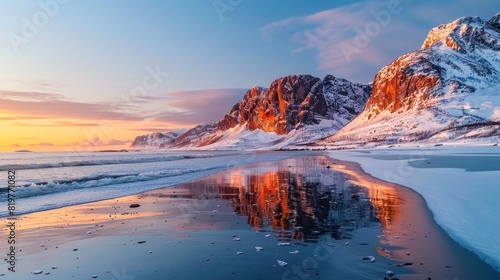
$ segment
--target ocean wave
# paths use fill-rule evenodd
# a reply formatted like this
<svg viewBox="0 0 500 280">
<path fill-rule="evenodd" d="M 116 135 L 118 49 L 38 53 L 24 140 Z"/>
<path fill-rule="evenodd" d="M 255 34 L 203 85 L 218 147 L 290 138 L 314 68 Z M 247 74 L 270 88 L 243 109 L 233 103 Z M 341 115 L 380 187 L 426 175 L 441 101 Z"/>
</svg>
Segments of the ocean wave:
<svg viewBox="0 0 500 280">
<path fill-rule="evenodd" d="M 72 180 L 58 180 L 46 182 L 39 182 L 15 187 L 12 193 L 17 199 L 51 194 L 64 192 L 81 189 L 88 189 L 98 187 L 123 184 L 149 181 L 169 177 L 181 176 L 186 174 L 207 171 L 216 169 L 220 169 L 220 167 L 209 167 L 205 168 L 189 169 L 147 172 L 135 174 L 131 174 L 101 175 L 84 177 Z M 0 188 L 0 199 L 5 201 L 7 194 L 7 188 Z"/>
<path fill-rule="evenodd" d="M 40 169 L 52 168 L 71 167 L 96 166 L 102 165 L 121 164 L 147 163 L 156 162 L 162 162 L 184 160 L 188 159 L 209 158 L 213 158 L 227 156 L 223 154 L 212 154 L 208 155 L 174 155 L 154 157 L 142 158 L 131 158 L 109 159 L 82 160 L 78 161 L 56 162 L 41 163 L 17 164 L 0 165 L 0 171 L 17 170 Z"/>
</svg>

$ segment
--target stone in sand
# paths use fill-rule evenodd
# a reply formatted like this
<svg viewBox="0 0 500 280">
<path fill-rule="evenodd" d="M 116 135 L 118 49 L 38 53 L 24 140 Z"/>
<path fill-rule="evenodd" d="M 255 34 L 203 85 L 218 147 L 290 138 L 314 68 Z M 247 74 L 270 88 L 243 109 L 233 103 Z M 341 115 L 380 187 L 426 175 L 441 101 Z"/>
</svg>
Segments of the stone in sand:
<svg viewBox="0 0 500 280">
<path fill-rule="evenodd" d="M 140 204 L 139 204 L 133 203 L 135 204 L 132 204 L 128 207 L 132 208 L 136 208 L 140 207 Z"/>
</svg>

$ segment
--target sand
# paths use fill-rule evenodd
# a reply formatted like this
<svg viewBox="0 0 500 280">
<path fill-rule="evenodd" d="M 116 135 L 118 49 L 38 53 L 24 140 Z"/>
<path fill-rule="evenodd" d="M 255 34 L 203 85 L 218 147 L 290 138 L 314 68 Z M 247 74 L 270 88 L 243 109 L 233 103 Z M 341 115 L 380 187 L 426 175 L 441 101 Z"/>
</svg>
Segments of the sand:
<svg viewBox="0 0 500 280">
<path fill-rule="evenodd" d="M 388 270 L 394 273 L 393 279 L 500 279 L 500 274 L 449 238 L 434 221 L 422 198 L 407 188 L 384 182 L 364 174 L 357 164 L 318 156 L 286 160 L 278 163 L 264 163 L 242 166 L 192 182 L 140 194 L 24 215 L 18 217 L 16 273 L 9 272 L 5 263 L 0 268 L 1 279 L 109 279 L 389 279 Z M 6 251 L 6 243 L 2 241 L 2 251 Z M 130 204 L 140 204 L 135 208 L 130 208 Z"/>
</svg>

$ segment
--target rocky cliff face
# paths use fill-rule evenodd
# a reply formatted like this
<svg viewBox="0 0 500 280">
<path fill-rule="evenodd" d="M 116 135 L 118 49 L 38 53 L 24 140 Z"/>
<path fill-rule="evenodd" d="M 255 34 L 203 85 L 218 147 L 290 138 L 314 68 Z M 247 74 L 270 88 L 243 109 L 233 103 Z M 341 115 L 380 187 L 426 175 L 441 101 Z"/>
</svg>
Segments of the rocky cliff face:
<svg viewBox="0 0 500 280">
<path fill-rule="evenodd" d="M 243 100 L 234 106 L 229 114 L 225 116 L 219 123 L 218 130 L 225 130 L 235 126 L 246 124 L 249 130 L 261 129 L 267 132 L 275 132 L 281 135 L 286 134 L 295 128 L 302 124 L 307 125 L 318 123 L 316 116 L 325 116 L 327 112 L 327 106 L 325 97 L 321 90 L 321 79 L 308 75 L 295 75 L 280 78 L 274 81 L 271 85 L 268 90 L 255 87 L 248 91 Z"/>
<path fill-rule="evenodd" d="M 240 125 L 244 125 L 250 130 L 260 129 L 267 132 L 274 132 L 281 135 L 287 134 L 291 131 L 305 125 L 319 124 L 321 118 L 340 118 L 350 120 L 362 111 L 371 90 L 371 86 L 351 83 L 343 79 L 337 79 L 329 74 L 324 80 L 308 75 L 294 75 L 280 78 L 272 82 L 269 89 L 254 87 L 247 92 L 242 101 L 236 104 L 229 113 L 222 118 L 218 125 L 218 130 L 222 131 Z"/>
</svg>

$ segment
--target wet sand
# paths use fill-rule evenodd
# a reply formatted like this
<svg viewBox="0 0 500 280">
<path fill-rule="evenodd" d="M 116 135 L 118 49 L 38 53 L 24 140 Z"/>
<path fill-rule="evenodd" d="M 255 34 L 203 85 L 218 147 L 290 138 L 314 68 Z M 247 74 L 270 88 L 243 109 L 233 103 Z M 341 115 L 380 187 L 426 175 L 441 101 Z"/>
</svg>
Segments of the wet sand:
<svg viewBox="0 0 500 280">
<path fill-rule="evenodd" d="M 422 198 L 407 188 L 384 182 L 364 174 L 357 164 L 320 156 L 291 159 L 275 163 L 265 163 L 242 166 L 192 182 L 135 195 L 19 216 L 17 232 L 17 273 L 8 272 L 5 263 L 1 266 L 0 279 L 71 279 L 117 279 L 403 279 L 500 279 L 500 275 L 476 256 L 453 241 L 434 221 Z M 286 266 L 280 266 L 278 260 L 286 262 Z M 136 208 L 129 208 L 134 203 L 141 205 Z M 392 271 L 395 276 L 389 277 L 387 271 Z M 37 270 L 43 270 L 41 274 L 32 274 Z M 4 241 L 1 250 L 6 251 Z M 263 247 L 260 252 L 255 247 Z"/>
</svg>

